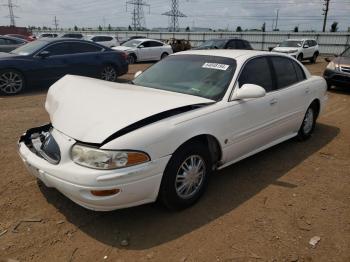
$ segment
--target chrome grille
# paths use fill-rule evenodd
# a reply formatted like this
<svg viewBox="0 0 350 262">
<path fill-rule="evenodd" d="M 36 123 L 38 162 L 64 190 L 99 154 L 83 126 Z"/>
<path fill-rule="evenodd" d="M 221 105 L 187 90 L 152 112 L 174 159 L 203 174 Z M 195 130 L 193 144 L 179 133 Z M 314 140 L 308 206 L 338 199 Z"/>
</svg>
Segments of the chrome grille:
<svg viewBox="0 0 350 262">
<path fill-rule="evenodd" d="M 341 71 L 346 73 L 350 73 L 350 67 L 345 66 L 341 66 L 340 69 Z"/>
</svg>

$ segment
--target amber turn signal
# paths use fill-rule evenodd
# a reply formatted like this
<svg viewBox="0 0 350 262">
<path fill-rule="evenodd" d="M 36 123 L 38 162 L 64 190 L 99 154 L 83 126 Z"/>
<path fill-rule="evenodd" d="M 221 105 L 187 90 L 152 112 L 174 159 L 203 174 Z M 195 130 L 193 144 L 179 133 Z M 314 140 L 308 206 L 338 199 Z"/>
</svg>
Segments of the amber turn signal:
<svg viewBox="0 0 350 262">
<path fill-rule="evenodd" d="M 110 190 L 95 190 L 91 191 L 91 193 L 92 195 L 102 197 L 107 196 L 111 196 L 116 194 L 120 192 L 120 189 L 112 189 Z"/>
</svg>

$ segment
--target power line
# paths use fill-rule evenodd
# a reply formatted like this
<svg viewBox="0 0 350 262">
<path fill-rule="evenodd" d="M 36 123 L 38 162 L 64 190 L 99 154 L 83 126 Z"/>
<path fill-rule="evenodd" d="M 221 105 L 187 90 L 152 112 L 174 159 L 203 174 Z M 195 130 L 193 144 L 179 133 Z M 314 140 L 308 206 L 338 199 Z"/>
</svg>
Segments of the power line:
<svg viewBox="0 0 350 262">
<path fill-rule="evenodd" d="M 171 6 L 171 10 L 162 14 L 163 15 L 167 16 L 170 18 L 169 25 L 169 30 L 174 32 L 177 31 L 178 31 L 179 27 L 179 20 L 178 22 L 179 17 L 187 17 L 186 15 L 179 11 L 179 1 L 177 0 L 172 0 Z"/>
<path fill-rule="evenodd" d="M 325 2 L 325 9 L 323 9 L 324 13 L 323 12 L 324 17 L 323 28 L 323 32 L 325 32 L 327 20 L 328 10 L 329 12 L 329 6 L 330 0 L 324 0 Z"/>
<path fill-rule="evenodd" d="M 133 9 L 131 13 L 132 15 L 132 24 L 133 30 L 141 30 L 144 28 L 146 28 L 146 23 L 145 21 L 143 7 L 146 6 L 150 8 L 150 5 L 145 3 L 145 1 L 143 0 L 131 0 L 126 2 L 126 7 L 128 7 L 128 5 L 132 5 L 133 7 Z"/>
<path fill-rule="evenodd" d="M 53 22 L 54 27 L 55 25 L 55 29 L 57 32 L 58 29 L 59 21 L 58 21 L 56 16 L 55 15 Z"/>
<path fill-rule="evenodd" d="M 4 4 L 1 6 L 7 6 L 9 9 L 9 16 L 6 16 L 10 18 L 10 26 L 16 26 L 15 19 L 15 18 L 19 18 L 18 17 L 14 15 L 13 7 L 14 9 L 14 7 L 18 7 L 17 5 L 13 4 L 12 0 L 8 0 L 8 4 Z"/>
</svg>

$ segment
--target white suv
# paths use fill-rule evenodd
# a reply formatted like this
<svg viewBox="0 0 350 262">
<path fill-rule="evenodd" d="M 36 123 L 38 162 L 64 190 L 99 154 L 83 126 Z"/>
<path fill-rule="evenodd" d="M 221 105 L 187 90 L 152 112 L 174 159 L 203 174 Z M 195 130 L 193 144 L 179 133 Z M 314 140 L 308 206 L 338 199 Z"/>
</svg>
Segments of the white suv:
<svg viewBox="0 0 350 262">
<path fill-rule="evenodd" d="M 281 53 L 285 53 L 292 56 L 296 58 L 300 61 L 305 60 L 310 60 L 310 62 L 315 63 L 319 54 L 319 46 L 317 42 L 315 40 L 311 39 L 288 39 L 283 42 L 271 51 Z"/>
</svg>

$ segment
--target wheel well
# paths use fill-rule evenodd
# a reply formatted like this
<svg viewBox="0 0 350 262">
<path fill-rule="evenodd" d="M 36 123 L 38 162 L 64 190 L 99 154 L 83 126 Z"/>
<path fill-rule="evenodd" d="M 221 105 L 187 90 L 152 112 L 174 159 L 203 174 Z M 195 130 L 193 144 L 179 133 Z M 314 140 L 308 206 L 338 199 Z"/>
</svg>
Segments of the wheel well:
<svg viewBox="0 0 350 262">
<path fill-rule="evenodd" d="M 135 53 L 130 53 L 129 56 L 133 56 L 137 61 L 137 57 Z"/>
<path fill-rule="evenodd" d="M 315 54 L 319 55 L 319 51 L 316 51 Z"/>
<path fill-rule="evenodd" d="M 316 118 L 318 117 L 320 110 L 320 101 L 317 99 L 316 99 L 311 103 L 310 108 L 311 106 L 315 108 L 316 112 Z"/>
<path fill-rule="evenodd" d="M 208 134 L 202 134 L 204 135 L 199 135 L 192 138 L 183 143 L 176 151 L 183 147 L 193 143 L 199 143 L 203 144 L 208 148 L 211 158 L 213 164 L 213 168 L 216 168 L 218 162 L 221 160 L 222 156 L 222 150 L 220 144 L 217 139 L 213 136 Z"/>
<path fill-rule="evenodd" d="M 163 54 L 169 55 L 169 53 L 167 52 L 163 52 L 161 56 L 165 55 Z"/>
</svg>

